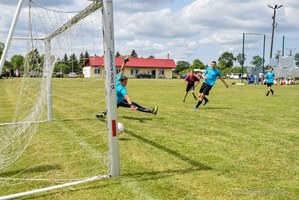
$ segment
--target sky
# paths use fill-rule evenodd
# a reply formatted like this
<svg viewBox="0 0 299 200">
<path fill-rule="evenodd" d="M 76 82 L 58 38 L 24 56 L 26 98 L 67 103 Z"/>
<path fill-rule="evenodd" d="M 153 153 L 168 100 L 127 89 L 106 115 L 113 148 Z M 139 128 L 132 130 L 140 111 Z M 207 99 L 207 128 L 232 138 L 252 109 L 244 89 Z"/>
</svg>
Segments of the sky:
<svg viewBox="0 0 299 200">
<path fill-rule="evenodd" d="M 269 59 L 271 42 L 273 9 L 267 6 L 284 5 L 276 11 L 276 25 L 273 46 L 272 57 L 279 51 L 284 51 L 285 55 L 292 53 L 293 55 L 299 51 L 299 22 L 298 18 L 299 8 L 299 0 L 113 0 L 114 20 L 115 46 L 116 51 L 122 54 L 130 54 L 134 49 L 139 57 L 148 57 L 152 55 L 156 58 L 167 58 L 168 56 L 177 62 L 183 60 L 192 64 L 193 60 L 200 59 L 204 64 L 208 64 L 213 60 L 217 60 L 222 53 L 227 51 L 233 53 L 234 56 L 242 52 L 243 36 L 243 32 L 245 37 L 245 47 L 246 63 L 248 64 L 255 55 L 263 56 L 263 49 L 264 35 L 266 36 L 265 47 L 265 56 L 266 64 Z M 1 11 L 0 16 L 0 41 L 5 43 L 9 29 L 19 0 L 0 0 Z M 34 0 L 34 2 L 40 5 L 54 10 L 65 11 L 73 11 L 80 10 L 92 2 L 85 0 Z M 21 14 L 14 36 L 21 36 L 28 35 L 27 12 Z M 7 59 L 9 60 L 11 55 L 18 54 L 26 55 L 26 48 L 19 42 L 15 42 L 8 55 Z M 101 33 L 101 20 L 94 20 L 92 27 L 92 36 L 96 33 Z M 102 46 L 97 44 L 90 44 L 90 48 L 97 49 L 91 53 L 103 54 Z M 89 43 L 95 43 L 102 42 L 94 39 Z M 24 11 L 28 8 L 28 4 L 24 3 Z M 94 46 L 99 46 L 99 48 L 94 48 Z M 88 50 L 87 44 L 85 49 Z"/>
</svg>

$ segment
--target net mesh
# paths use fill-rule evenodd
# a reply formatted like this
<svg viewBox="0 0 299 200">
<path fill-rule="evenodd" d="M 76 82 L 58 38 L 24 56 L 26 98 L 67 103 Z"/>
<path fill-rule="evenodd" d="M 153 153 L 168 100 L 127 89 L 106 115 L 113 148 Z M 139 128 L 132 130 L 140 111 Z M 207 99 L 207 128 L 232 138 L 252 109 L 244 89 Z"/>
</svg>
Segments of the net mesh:
<svg viewBox="0 0 299 200">
<path fill-rule="evenodd" d="M 78 54 L 99 54 L 102 50 L 101 20 L 100 11 L 96 11 L 66 30 L 60 33 L 50 41 L 51 46 L 50 55 L 46 62 L 45 41 L 37 38 L 44 38 L 75 16 L 79 12 L 63 12 L 45 8 L 30 1 L 28 5 L 28 36 L 30 40 L 25 41 L 27 49 L 24 65 L 18 71 L 22 77 L 7 80 L 2 86 L 6 88 L 3 94 L 6 98 L 1 98 L 0 109 L 6 111 L 0 119 L 0 196 L 54 185 L 100 175 L 108 174 L 108 144 L 106 122 L 96 119 L 95 115 L 100 110 L 105 110 L 105 91 L 104 80 L 100 78 L 82 78 L 82 65 L 87 57 L 80 60 Z M 48 105 L 52 105 L 52 120 L 49 121 L 49 109 Z M 69 72 L 74 72 L 77 77 L 73 78 L 66 77 Z M 50 67 L 45 66 L 48 61 Z"/>
</svg>

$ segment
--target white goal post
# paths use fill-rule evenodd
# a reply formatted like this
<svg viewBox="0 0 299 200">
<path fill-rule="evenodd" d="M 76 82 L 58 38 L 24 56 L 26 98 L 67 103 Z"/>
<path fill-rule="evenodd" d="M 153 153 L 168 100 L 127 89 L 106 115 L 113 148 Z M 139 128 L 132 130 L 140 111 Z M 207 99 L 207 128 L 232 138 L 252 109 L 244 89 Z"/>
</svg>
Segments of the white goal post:
<svg viewBox="0 0 299 200">
<path fill-rule="evenodd" d="M 49 80 L 47 86 L 48 121 L 52 121 L 52 89 L 51 78 L 52 74 L 50 68 L 53 67 L 53 58 L 51 58 L 51 40 L 87 16 L 102 7 L 103 44 L 104 54 L 104 60 L 106 76 L 105 82 L 106 98 L 107 119 L 108 135 L 108 147 L 109 173 L 108 175 L 91 177 L 86 179 L 40 189 L 4 196 L 0 197 L 0 200 L 5 199 L 10 199 L 24 196 L 60 188 L 79 184 L 110 177 L 119 176 L 120 174 L 119 147 L 117 123 L 116 88 L 115 81 L 116 77 L 115 60 L 114 34 L 113 11 L 113 0 L 93 0 L 91 4 L 77 14 L 71 19 L 58 28 L 54 32 L 43 38 L 22 38 L 25 39 L 42 40 L 45 44 L 45 78 Z M 6 41 L 5 46 L 0 63 L 0 71 L 2 71 L 3 67 L 17 23 L 24 0 L 19 0 L 15 15 Z"/>
</svg>

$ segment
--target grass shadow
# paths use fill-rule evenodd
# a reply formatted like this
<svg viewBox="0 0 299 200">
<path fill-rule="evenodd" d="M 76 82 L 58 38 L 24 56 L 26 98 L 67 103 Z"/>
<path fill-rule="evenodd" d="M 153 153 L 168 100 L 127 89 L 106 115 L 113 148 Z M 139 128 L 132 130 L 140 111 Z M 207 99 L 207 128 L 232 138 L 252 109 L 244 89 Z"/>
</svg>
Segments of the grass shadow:
<svg viewBox="0 0 299 200">
<path fill-rule="evenodd" d="M 212 168 L 208 166 L 204 165 L 201 163 L 195 160 L 193 160 L 189 158 L 184 155 L 177 152 L 176 151 L 162 145 L 156 142 L 150 140 L 134 133 L 128 130 L 127 129 L 126 133 L 140 140 L 145 143 L 150 145 L 176 157 L 181 160 L 188 163 L 194 167 L 201 170 L 211 170 Z"/>
<path fill-rule="evenodd" d="M 36 173 L 45 172 L 53 170 L 60 170 L 62 169 L 60 165 L 39 165 L 41 166 L 37 166 L 26 169 L 22 169 L 11 171 L 0 173 L 0 177 L 9 177 L 17 174 L 24 173 Z"/>
<path fill-rule="evenodd" d="M 140 118 L 134 117 L 122 116 L 122 118 L 130 120 L 135 120 L 141 122 L 150 121 L 154 119 L 152 118 L 142 118 L 144 117 Z"/>
<path fill-rule="evenodd" d="M 130 131 L 126 130 L 126 134 L 128 134 L 137 139 L 143 142 L 161 150 L 176 157 L 177 158 L 191 165 L 191 167 L 183 169 L 173 169 L 157 171 L 146 171 L 142 172 L 124 173 L 119 177 L 115 177 L 113 182 L 110 181 L 105 183 L 94 186 L 82 186 L 75 190 L 68 190 L 70 189 L 64 190 L 52 191 L 48 193 L 34 196 L 27 197 L 23 199 L 37 199 L 44 198 L 53 197 L 58 194 L 65 193 L 70 193 L 83 191 L 92 190 L 97 190 L 100 188 L 104 188 L 108 185 L 114 185 L 116 186 L 125 182 L 140 181 L 156 180 L 169 177 L 175 175 L 186 174 L 204 170 L 211 170 L 212 168 L 201 163 L 195 160 L 193 160 L 182 154 L 174 150 L 164 146 L 156 142 L 143 137 L 134 133 Z M 127 140 L 129 139 L 122 138 L 119 140 Z"/>
<path fill-rule="evenodd" d="M 199 108 L 202 109 L 207 109 L 214 110 L 212 109 L 219 110 L 227 110 L 234 109 L 236 108 L 228 107 L 205 107 L 203 108 Z"/>
</svg>

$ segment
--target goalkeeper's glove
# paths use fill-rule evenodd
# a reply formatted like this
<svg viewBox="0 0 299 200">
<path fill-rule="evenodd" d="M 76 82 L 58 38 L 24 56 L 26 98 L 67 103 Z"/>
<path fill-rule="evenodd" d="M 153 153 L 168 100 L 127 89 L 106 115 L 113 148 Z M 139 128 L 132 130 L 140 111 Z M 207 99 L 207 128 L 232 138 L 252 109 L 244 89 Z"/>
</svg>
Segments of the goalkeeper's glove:
<svg viewBox="0 0 299 200">
<path fill-rule="evenodd" d="M 124 60 L 125 65 L 129 60 L 129 57 L 125 57 Z"/>
</svg>

